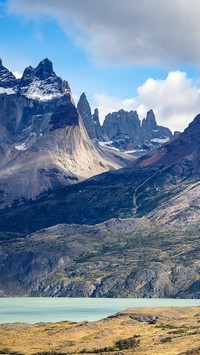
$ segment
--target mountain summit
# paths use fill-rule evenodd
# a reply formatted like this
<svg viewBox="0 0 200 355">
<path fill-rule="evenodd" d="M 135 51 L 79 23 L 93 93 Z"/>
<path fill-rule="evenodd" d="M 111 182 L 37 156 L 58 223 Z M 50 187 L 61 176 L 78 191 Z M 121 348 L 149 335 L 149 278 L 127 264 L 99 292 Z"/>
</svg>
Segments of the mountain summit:
<svg viewBox="0 0 200 355">
<path fill-rule="evenodd" d="M 92 114 L 90 106 L 86 96 L 83 92 L 78 102 L 77 107 L 78 110 L 82 118 L 87 131 L 90 138 L 100 140 L 100 141 L 105 140 L 99 120 L 99 118 L 98 109 L 95 109 L 94 114 Z"/>
<path fill-rule="evenodd" d="M 56 75 L 53 70 L 53 65 L 51 61 L 47 58 L 43 60 L 42 60 L 38 65 L 35 70 L 35 76 L 39 78 L 40 80 L 44 80 L 48 78 Z"/>
<path fill-rule="evenodd" d="M 21 94 L 31 99 L 48 100 L 60 96 L 68 91 L 70 93 L 70 88 L 67 81 L 62 80 L 61 78 L 57 76 L 53 70 L 53 65 L 51 61 L 46 58 L 38 64 L 38 65 L 35 69 L 30 66 L 24 70 L 23 76 L 18 82 L 18 88 Z"/>
<path fill-rule="evenodd" d="M 30 66 L 25 69 L 22 78 L 16 79 L 13 74 L 0 63 L 0 155 L 1 159 L 0 166 L 0 202 L 1 208 L 33 199 L 47 192 L 82 180 L 113 168 L 119 168 L 120 164 L 114 162 L 100 153 L 91 141 L 88 136 L 79 113 L 74 104 L 68 82 L 57 76 L 53 70 L 52 62 L 48 59 L 43 59 L 36 68 Z"/>
</svg>

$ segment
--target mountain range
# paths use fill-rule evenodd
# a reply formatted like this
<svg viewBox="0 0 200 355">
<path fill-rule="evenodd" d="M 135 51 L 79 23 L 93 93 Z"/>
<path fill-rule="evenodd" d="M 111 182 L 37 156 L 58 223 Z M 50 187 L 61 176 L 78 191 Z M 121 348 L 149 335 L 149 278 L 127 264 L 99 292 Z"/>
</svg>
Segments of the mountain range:
<svg viewBox="0 0 200 355">
<path fill-rule="evenodd" d="M 21 79 L 16 79 L 1 63 L 0 72 L 0 126 L 1 144 L 0 185 L 1 198 L 0 225 L 0 263 L 2 272 L 0 276 L 0 295 L 26 295 L 75 297 L 79 296 L 100 297 L 200 297 L 199 229 L 200 225 L 200 205 L 199 201 L 200 177 L 199 149 L 200 145 L 200 116 L 199 114 L 184 132 L 173 136 L 168 129 L 157 125 L 154 114 L 151 109 L 141 124 L 136 112 L 127 113 L 123 110 L 107 115 L 102 128 L 99 122 L 97 109 L 93 115 L 85 95 L 82 95 L 76 109 L 68 83 L 57 77 L 53 70 L 51 62 L 46 59 L 35 68 L 30 67 L 25 70 Z M 143 150 L 145 144 L 148 152 L 135 160 L 130 154 L 125 153 L 126 149 Z M 152 142 L 160 145 L 152 150 Z M 129 133 L 125 144 L 121 141 Z M 130 129 L 132 123 L 134 134 Z"/>
<path fill-rule="evenodd" d="M 150 150 L 154 149 L 169 141 L 173 136 L 172 132 L 167 128 L 158 125 L 153 110 L 149 110 L 146 117 L 141 122 L 137 113 L 137 111 L 130 111 L 128 112 L 122 109 L 117 112 L 112 112 L 106 116 L 102 126 L 100 125 L 98 108 L 97 107 L 92 115 L 91 109 L 85 94 L 84 92 L 80 97 L 77 107 L 82 117 L 89 136 L 93 141 L 104 147 L 118 149 L 130 153 L 137 157 L 144 154 Z M 176 135 L 180 133 L 176 131 Z"/>
</svg>

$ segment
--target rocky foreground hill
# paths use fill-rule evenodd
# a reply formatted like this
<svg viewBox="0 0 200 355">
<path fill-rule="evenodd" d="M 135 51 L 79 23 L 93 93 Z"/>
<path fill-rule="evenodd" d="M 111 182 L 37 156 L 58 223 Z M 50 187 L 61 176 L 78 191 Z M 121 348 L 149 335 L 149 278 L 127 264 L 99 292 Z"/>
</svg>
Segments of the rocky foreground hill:
<svg viewBox="0 0 200 355">
<path fill-rule="evenodd" d="M 144 218 L 140 219 L 114 219 L 94 226 L 80 225 L 58 225 L 27 235 L 1 232 L 0 237 L 0 296 L 23 296 L 74 297 L 151 297 L 200 298 L 199 263 L 199 225 L 185 230 L 180 230 L 170 226 L 155 224 Z"/>
<path fill-rule="evenodd" d="M 28 295 L 73 297 L 77 296 L 96 297 L 200 297 L 199 231 L 200 227 L 200 115 L 198 115 L 185 131 L 157 149 L 134 161 L 130 160 L 125 169 L 111 170 L 87 179 L 90 176 L 121 165 L 125 160 L 119 155 L 108 155 L 89 139 L 81 118 L 73 102 L 68 84 L 58 77 L 53 71 L 51 62 L 45 60 L 36 68 L 27 67 L 21 79 L 17 80 L 2 64 L 0 69 L 1 85 L 0 97 L 1 103 L 0 128 L 2 132 L 0 174 L 0 263 L 2 271 L 0 277 L 0 296 Z"/>
</svg>

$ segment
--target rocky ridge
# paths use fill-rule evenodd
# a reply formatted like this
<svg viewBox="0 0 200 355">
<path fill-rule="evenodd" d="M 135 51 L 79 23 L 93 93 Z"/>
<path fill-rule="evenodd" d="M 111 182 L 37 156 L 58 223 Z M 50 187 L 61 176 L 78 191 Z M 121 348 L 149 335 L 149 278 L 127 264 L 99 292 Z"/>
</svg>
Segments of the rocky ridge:
<svg viewBox="0 0 200 355">
<path fill-rule="evenodd" d="M 156 121 L 155 116 L 152 110 L 148 111 L 146 116 L 141 123 L 138 115 L 136 111 L 127 112 L 122 110 L 107 115 L 103 124 L 103 130 L 104 134 L 108 136 L 109 140 L 111 140 L 113 145 L 118 148 L 125 150 L 129 150 L 134 149 L 143 151 L 143 155 L 148 151 L 156 148 L 169 141 L 173 136 L 171 131 L 167 128 L 158 125 Z"/>
<path fill-rule="evenodd" d="M 90 106 L 85 94 L 84 92 L 80 97 L 79 102 L 78 100 L 77 108 L 82 118 L 88 134 L 91 139 L 103 140 L 103 141 L 107 138 L 103 136 L 103 134 L 102 129 L 100 124 L 99 117 L 98 109 L 94 109 L 94 114 L 92 114 Z"/>
<path fill-rule="evenodd" d="M 199 206 L 199 178 L 200 174 L 199 153 L 199 146 L 200 116 L 197 116 L 185 131 L 173 140 L 154 151 L 139 159 L 131 163 L 129 167 L 115 171 L 111 171 L 92 178 L 73 187 L 62 189 L 50 194 L 46 198 L 38 200 L 35 204 L 25 204 L 23 207 L 0 213 L 0 225 L 1 230 L 6 230 L 23 232 L 28 233 L 46 227 L 61 223 L 97 224 L 111 218 L 126 217 L 140 217 L 145 216 L 154 221 L 171 224 L 184 228 L 189 223 L 198 223 L 200 219 Z M 43 212 L 42 218 L 38 217 L 41 208 Z M 28 221 L 32 217 L 31 230 Z M 50 219 L 51 211 L 55 211 Z"/>
<path fill-rule="evenodd" d="M 100 125 L 97 108 L 92 115 L 91 109 L 86 97 L 85 93 L 83 93 L 80 98 L 77 107 L 83 119 L 84 124 L 91 139 L 92 139 L 102 147 L 113 148 L 119 150 L 124 151 L 137 157 L 145 154 L 145 153 L 158 147 L 169 141 L 173 136 L 172 132 L 167 128 L 158 125 L 156 121 L 155 116 L 152 110 L 148 111 L 146 118 L 145 117 L 141 123 L 137 111 L 132 111 L 128 112 L 122 109 L 117 112 L 110 113 L 106 116 L 102 126 Z"/>
</svg>

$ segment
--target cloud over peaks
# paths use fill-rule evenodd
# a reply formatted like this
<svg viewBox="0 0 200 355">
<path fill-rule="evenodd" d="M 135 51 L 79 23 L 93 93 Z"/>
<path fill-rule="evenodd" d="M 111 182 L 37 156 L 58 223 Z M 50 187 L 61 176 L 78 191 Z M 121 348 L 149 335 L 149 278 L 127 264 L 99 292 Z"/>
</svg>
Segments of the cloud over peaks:
<svg viewBox="0 0 200 355">
<path fill-rule="evenodd" d="M 50 16 L 58 21 L 79 46 L 81 46 L 93 56 L 97 60 L 103 63 L 110 64 L 139 64 L 152 65 L 189 64 L 200 64 L 200 23 L 199 18 L 200 8 L 200 4 L 199 0 L 175 0 L 171 1 L 167 0 L 141 0 L 139 1 L 127 0 L 36 0 L 32 1 L 22 0 L 8 0 L 9 11 L 14 13 L 23 15 L 30 19 L 40 15 Z"/>
<path fill-rule="evenodd" d="M 144 84 L 137 88 L 138 96 L 124 100 L 122 100 L 103 94 L 96 95 L 94 97 L 96 105 L 100 110 L 101 118 L 109 112 L 118 110 L 122 108 L 126 110 L 137 110 L 141 119 L 146 116 L 147 111 L 152 108 L 154 111 L 159 124 L 168 127 L 174 131 L 177 130 L 183 131 L 187 126 L 200 111 L 200 88 L 195 85 L 194 81 L 187 77 L 186 73 L 179 71 L 170 72 L 164 80 L 158 80 L 151 78 L 147 79 Z"/>
</svg>

